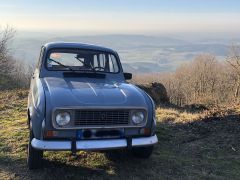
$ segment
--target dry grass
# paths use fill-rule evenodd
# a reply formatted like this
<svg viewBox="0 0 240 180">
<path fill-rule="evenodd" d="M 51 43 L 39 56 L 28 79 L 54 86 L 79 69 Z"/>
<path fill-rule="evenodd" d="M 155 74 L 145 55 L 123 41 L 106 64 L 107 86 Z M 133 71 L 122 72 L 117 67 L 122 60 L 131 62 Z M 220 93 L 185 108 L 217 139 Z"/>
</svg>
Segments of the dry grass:
<svg viewBox="0 0 240 180">
<path fill-rule="evenodd" d="M 164 122 L 181 123 L 187 123 L 195 121 L 203 118 L 206 115 L 202 112 L 192 113 L 191 112 L 183 111 L 171 108 L 158 108 L 156 111 L 156 116 L 159 121 Z"/>
<path fill-rule="evenodd" d="M 0 179 L 127 179 L 228 179 L 238 179 L 240 175 L 240 132 L 239 107 L 227 108 L 219 108 L 203 112 L 189 112 L 182 109 L 162 108 L 157 108 L 157 115 L 158 119 L 157 126 L 157 134 L 159 141 L 151 158 L 146 160 L 134 158 L 125 151 L 101 152 L 79 152 L 75 158 L 68 152 L 47 152 L 44 156 L 44 169 L 33 171 L 28 170 L 26 164 L 26 158 L 27 140 L 28 132 L 26 122 L 26 99 L 27 91 L 17 91 L 1 92 L 0 97 Z"/>
</svg>

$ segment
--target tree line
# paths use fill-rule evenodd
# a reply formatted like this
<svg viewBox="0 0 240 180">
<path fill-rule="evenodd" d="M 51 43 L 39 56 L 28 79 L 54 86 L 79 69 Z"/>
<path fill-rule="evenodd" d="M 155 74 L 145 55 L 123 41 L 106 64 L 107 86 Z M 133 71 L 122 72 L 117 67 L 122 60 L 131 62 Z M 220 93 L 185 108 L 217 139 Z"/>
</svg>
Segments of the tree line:
<svg viewBox="0 0 240 180">
<path fill-rule="evenodd" d="M 218 60 L 215 55 L 209 54 L 201 54 L 196 57 L 190 62 L 184 64 L 177 68 L 175 72 L 161 73 L 135 74 L 133 82 L 137 84 L 143 84 L 153 82 L 159 82 L 163 84 L 167 90 L 168 95 L 171 103 L 181 106 L 192 104 L 196 104 L 217 105 L 227 103 L 239 103 L 240 93 L 240 48 L 238 45 L 234 45 L 229 49 L 229 53 L 225 60 Z"/>
</svg>

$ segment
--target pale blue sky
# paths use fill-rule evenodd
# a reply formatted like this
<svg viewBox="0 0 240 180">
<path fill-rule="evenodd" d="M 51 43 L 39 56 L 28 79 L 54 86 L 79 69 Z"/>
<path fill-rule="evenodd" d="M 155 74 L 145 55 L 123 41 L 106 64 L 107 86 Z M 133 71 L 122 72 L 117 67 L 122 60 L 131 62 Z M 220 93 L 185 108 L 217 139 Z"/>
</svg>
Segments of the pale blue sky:
<svg viewBox="0 0 240 180">
<path fill-rule="evenodd" d="M 240 29 L 240 0 L 123 0 L 119 1 L 113 0 L 30 0 L 0 0 L 0 26 L 8 24 L 19 30 L 42 31 L 77 31 L 97 33 L 151 33 L 174 32 L 238 32 Z"/>
</svg>

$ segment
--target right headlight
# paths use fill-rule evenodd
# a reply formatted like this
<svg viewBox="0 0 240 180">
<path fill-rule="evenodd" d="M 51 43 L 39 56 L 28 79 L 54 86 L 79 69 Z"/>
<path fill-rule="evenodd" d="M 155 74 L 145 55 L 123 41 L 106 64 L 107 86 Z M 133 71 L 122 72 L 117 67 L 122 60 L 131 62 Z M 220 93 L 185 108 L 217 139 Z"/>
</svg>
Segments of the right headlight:
<svg viewBox="0 0 240 180">
<path fill-rule="evenodd" d="M 70 122 L 71 118 L 70 113 L 66 112 L 61 112 L 57 114 L 56 117 L 56 123 L 60 126 L 64 126 L 68 124 Z"/>
<path fill-rule="evenodd" d="M 131 118 L 132 122 L 136 125 L 142 124 L 144 122 L 145 116 L 144 118 L 144 113 L 141 111 L 134 111 L 132 114 Z"/>
</svg>

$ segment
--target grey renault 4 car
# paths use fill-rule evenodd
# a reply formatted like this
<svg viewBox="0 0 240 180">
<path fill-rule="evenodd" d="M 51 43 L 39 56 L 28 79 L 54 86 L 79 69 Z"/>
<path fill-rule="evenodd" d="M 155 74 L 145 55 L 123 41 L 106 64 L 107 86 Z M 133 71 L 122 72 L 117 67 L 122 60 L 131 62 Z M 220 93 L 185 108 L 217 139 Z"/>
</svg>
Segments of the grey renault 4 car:
<svg viewBox="0 0 240 180">
<path fill-rule="evenodd" d="M 31 84 L 28 99 L 28 116 L 29 134 L 28 157 L 28 165 L 29 169 L 36 169 L 42 166 L 43 151 L 71 151 L 75 153 L 80 150 L 99 150 L 120 149 L 125 148 L 132 152 L 137 157 L 147 158 L 152 154 L 153 146 L 158 140 L 155 131 L 156 124 L 155 115 L 155 106 L 151 97 L 145 92 L 134 85 L 127 83 L 126 80 L 131 79 L 133 74 L 123 72 L 119 57 L 117 53 L 110 49 L 98 46 L 76 43 L 49 43 L 42 46 L 38 63 L 31 80 Z"/>
</svg>

